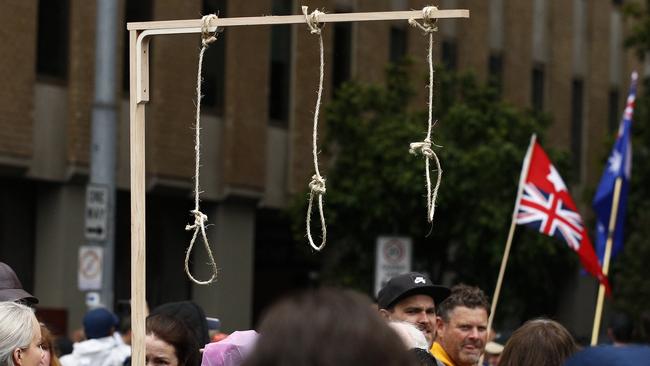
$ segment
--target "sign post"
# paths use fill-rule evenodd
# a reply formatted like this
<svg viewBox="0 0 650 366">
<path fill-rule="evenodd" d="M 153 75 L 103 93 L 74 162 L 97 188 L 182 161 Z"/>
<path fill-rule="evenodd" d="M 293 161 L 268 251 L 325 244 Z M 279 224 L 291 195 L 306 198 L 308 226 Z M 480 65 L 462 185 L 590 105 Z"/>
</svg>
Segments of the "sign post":
<svg viewBox="0 0 650 366">
<path fill-rule="evenodd" d="M 81 246 L 79 250 L 79 258 L 78 281 L 79 289 L 82 291 L 102 290 L 103 252 L 103 248 L 99 246 Z"/>
<path fill-rule="evenodd" d="M 388 280 L 397 275 L 411 271 L 412 249 L 412 242 L 411 238 L 405 237 L 395 237 L 381 236 L 377 238 L 376 247 L 375 286 L 375 296 Z"/>
<path fill-rule="evenodd" d="M 108 206 L 109 194 L 108 189 L 106 186 L 95 184 L 88 184 L 86 191 L 85 227 L 85 235 L 86 239 L 96 241 L 103 241 L 107 239 L 108 217 Z"/>
</svg>

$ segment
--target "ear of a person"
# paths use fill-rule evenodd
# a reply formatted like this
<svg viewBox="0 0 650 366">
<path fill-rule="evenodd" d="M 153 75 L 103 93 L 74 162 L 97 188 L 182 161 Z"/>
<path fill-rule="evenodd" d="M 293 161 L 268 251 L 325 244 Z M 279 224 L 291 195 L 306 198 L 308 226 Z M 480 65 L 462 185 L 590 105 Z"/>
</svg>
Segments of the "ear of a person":
<svg viewBox="0 0 650 366">
<path fill-rule="evenodd" d="M 388 310 L 384 309 L 379 309 L 380 316 L 388 320 L 392 319 L 391 318 L 390 316 L 391 314 Z"/>
<path fill-rule="evenodd" d="M 438 332 L 444 331 L 445 325 L 445 324 L 441 317 L 437 316 L 436 319 L 436 325 Z"/>
<path fill-rule="evenodd" d="M 22 364 L 22 356 L 23 358 L 22 352 L 23 352 L 20 348 L 16 348 L 13 352 L 12 354 L 13 360 L 15 365 L 21 366 Z"/>
</svg>

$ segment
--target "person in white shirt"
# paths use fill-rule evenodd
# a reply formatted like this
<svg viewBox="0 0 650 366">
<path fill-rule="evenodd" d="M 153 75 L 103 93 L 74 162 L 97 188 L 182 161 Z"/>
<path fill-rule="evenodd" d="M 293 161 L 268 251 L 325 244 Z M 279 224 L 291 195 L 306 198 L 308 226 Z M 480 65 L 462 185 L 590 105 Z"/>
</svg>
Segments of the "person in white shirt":
<svg viewBox="0 0 650 366">
<path fill-rule="evenodd" d="M 131 347 L 121 342 L 117 341 L 113 334 L 118 323 L 117 317 L 107 309 L 103 308 L 97 308 L 87 312 L 83 319 L 84 331 L 87 339 L 74 344 L 72 353 L 61 357 L 60 361 L 62 366 L 122 366 L 124 362 L 131 354 Z"/>
</svg>

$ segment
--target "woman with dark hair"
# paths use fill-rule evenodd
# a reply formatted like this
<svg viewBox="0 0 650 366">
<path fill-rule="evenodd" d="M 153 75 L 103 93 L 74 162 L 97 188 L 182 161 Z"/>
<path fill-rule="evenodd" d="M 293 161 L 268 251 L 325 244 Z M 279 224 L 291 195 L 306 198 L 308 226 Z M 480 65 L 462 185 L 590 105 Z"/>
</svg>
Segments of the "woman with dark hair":
<svg viewBox="0 0 650 366">
<path fill-rule="evenodd" d="M 499 366 L 562 366 L 567 358 L 568 358 L 577 351 L 577 346 L 574 339 L 568 331 L 562 325 L 555 321 L 548 319 L 535 319 L 529 321 L 513 332 L 505 346 L 500 359 Z"/>
<path fill-rule="evenodd" d="M 272 307 L 265 317 L 260 327 L 260 335 L 250 356 L 243 365 L 250 366 L 344 366 L 348 365 L 361 366 L 409 366 L 417 364 L 397 335 L 371 307 L 371 303 L 359 293 L 332 289 L 322 289 L 293 296 Z"/>
<path fill-rule="evenodd" d="M 146 354 L 146 366 L 199 366 L 201 362 L 201 356 L 199 350 L 199 346 L 193 334 L 183 322 L 177 318 L 163 314 L 151 314 L 146 321 L 146 336 L 145 340 Z"/>
</svg>

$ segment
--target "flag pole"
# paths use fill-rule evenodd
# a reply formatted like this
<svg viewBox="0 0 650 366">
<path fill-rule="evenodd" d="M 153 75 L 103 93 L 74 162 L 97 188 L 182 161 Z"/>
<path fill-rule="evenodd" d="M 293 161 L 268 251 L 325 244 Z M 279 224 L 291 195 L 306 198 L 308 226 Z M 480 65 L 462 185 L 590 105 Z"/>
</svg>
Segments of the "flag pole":
<svg viewBox="0 0 650 366">
<path fill-rule="evenodd" d="M 613 195 L 612 206 L 610 214 L 608 229 L 608 233 L 602 267 L 603 276 L 608 276 L 611 254 L 612 250 L 614 233 L 615 229 L 622 184 L 622 179 L 619 175 L 616 180 Z M 591 340 L 591 345 L 594 346 L 598 343 L 598 338 L 602 316 L 605 291 L 605 286 L 601 283 L 599 287 Z"/>
<path fill-rule="evenodd" d="M 504 276 L 513 238 L 516 224 L 516 218 L 519 208 L 519 204 L 523 191 L 530 164 L 530 160 L 532 155 L 532 150 L 536 140 L 536 133 L 531 136 L 530 144 L 525 156 L 520 175 L 519 185 L 515 205 L 513 211 L 510 228 L 504 252 L 502 259 L 499 273 L 495 290 L 492 300 L 491 308 L 487 327 L 488 331 L 491 329 L 493 322 Z"/>
</svg>

